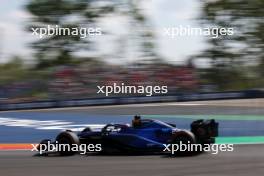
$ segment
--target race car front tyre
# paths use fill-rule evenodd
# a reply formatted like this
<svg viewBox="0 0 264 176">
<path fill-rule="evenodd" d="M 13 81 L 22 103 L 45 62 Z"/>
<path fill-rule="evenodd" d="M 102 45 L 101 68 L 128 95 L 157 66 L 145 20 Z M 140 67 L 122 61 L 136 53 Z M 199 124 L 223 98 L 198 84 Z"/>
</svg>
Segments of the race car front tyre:
<svg viewBox="0 0 264 176">
<path fill-rule="evenodd" d="M 58 141 L 59 147 L 59 151 L 58 151 L 61 156 L 70 156 L 75 154 L 79 151 L 76 151 L 76 147 L 80 145 L 80 142 L 78 136 L 74 133 L 70 131 L 63 131 L 65 132 L 61 132 L 56 138 L 57 143 Z M 75 150 L 72 149 L 74 149 L 75 147 Z"/>
<path fill-rule="evenodd" d="M 41 141 L 37 147 L 37 150 L 41 153 L 37 154 L 40 156 L 44 156 L 48 155 L 47 151 L 48 152 L 47 148 L 48 150 L 48 144 L 52 142 L 51 141 L 50 139 L 45 139 Z M 44 148 L 44 152 L 43 150 Z"/>
</svg>

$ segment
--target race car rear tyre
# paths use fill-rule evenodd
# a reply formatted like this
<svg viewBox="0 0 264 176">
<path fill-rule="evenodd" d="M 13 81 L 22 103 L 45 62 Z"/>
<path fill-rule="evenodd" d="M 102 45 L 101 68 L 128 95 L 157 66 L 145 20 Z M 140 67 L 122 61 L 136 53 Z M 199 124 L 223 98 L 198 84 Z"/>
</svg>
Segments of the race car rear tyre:
<svg viewBox="0 0 264 176">
<path fill-rule="evenodd" d="M 181 132 L 181 133 L 175 136 L 172 142 L 174 146 L 176 144 L 178 146 L 178 150 L 176 151 L 174 151 L 173 155 L 176 156 L 190 156 L 194 154 L 194 151 L 190 150 L 189 150 L 188 146 L 189 146 L 196 143 L 195 137 L 192 133 L 188 132 Z M 180 146 L 181 147 L 184 149 L 183 145 L 184 146 L 187 147 L 186 150 L 180 150 Z"/>
<path fill-rule="evenodd" d="M 75 133 L 68 131 L 63 131 L 65 132 L 61 132 L 56 138 L 57 143 L 58 141 L 59 147 L 59 151 L 58 151 L 61 156 L 70 156 L 75 154 L 79 151 L 73 150 L 74 148 L 75 150 L 77 145 L 79 148 L 80 142 L 78 137 Z M 62 146 L 61 144 L 67 144 Z"/>
</svg>

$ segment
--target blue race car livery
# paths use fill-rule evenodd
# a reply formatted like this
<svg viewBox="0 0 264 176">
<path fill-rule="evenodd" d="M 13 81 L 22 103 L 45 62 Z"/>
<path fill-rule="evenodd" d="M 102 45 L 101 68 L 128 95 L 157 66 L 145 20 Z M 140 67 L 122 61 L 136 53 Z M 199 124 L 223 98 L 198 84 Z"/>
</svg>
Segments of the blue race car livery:
<svg viewBox="0 0 264 176">
<path fill-rule="evenodd" d="M 83 144 L 99 144 L 102 146 L 102 150 L 99 152 L 106 153 L 120 152 L 127 153 L 147 153 L 162 152 L 164 149 L 164 145 L 169 144 L 181 143 L 202 144 L 211 144 L 215 142 L 215 137 L 218 136 L 218 123 L 213 120 L 197 120 L 191 123 L 190 128 L 192 130 L 181 129 L 177 128 L 175 124 L 171 124 L 163 122 L 158 120 L 146 119 L 140 119 L 139 116 L 134 116 L 138 118 L 133 122 L 131 126 L 126 124 L 109 124 L 102 126 L 102 128 L 93 129 L 89 126 L 80 132 L 75 132 L 68 130 L 60 133 L 56 138 L 56 142 L 60 144 L 78 145 Z M 60 151 L 60 155 L 71 155 L 75 153 L 71 151 Z M 40 143 L 44 144 L 51 140 L 45 140 Z"/>
</svg>

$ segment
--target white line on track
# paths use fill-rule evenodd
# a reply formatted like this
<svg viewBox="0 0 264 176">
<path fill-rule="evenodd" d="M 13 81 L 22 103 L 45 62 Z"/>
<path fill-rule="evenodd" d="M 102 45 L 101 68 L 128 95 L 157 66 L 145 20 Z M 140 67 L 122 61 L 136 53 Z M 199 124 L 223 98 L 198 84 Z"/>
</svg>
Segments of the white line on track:
<svg viewBox="0 0 264 176">
<path fill-rule="evenodd" d="M 111 105 L 93 106 L 75 107 L 56 108 L 39 109 L 21 110 L 16 110 L 4 111 L 0 112 L 0 113 L 9 112 L 20 112 L 18 111 L 24 112 L 28 112 L 26 111 L 32 112 L 49 111 L 67 110 L 77 110 L 94 109 L 99 109 L 112 108 L 129 107 L 146 107 L 169 106 L 200 106 L 204 104 L 196 103 L 184 103 L 172 102 L 170 103 L 156 103 L 138 104 L 134 104 L 116 105 Z"/>
</svg>

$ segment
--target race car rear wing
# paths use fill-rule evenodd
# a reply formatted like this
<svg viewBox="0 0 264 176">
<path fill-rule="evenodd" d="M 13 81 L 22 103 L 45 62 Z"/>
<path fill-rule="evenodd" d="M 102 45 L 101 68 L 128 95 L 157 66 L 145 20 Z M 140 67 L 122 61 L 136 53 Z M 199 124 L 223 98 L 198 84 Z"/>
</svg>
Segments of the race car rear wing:
<svg viewBox="0 0 264 176">
<path fill-rule="evenodd" d="M 215 141 L 215 137 L 219 136 L 218 135 L 218 128 L 219 124 L 213 119 L 208 120 L 204 120 L 200 119 L 202 120 L 197 120 L 191 123 L 191 131 L 195 136 L 198 142 L 203 144 L 208 143 L 214 143 Z"/>
</svg>

